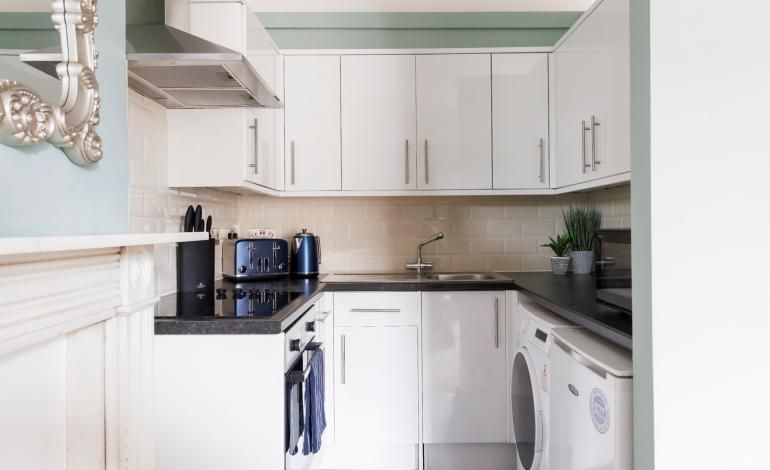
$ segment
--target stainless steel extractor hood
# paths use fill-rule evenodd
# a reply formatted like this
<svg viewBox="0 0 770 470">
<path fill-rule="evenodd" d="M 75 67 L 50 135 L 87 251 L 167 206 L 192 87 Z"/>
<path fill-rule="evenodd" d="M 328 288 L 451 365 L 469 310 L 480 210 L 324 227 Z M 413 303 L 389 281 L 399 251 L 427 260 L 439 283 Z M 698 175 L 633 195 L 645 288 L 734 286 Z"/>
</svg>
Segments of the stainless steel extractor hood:
<svg viewBox="0 0 770 470">
<path fill-rule="evenodd" d="M 281 108 L 282 103 L 240 53 L 166 25 L 127 25 L 126 58 L 128 66 L 128 84 L 130 88 L 168 108 L 208 108 L 253 107 Z M 62 60 L 58 50 L 50 49 L 21 55 L 21 60 L 55 77 L 57 64 Z"/>
</svg>

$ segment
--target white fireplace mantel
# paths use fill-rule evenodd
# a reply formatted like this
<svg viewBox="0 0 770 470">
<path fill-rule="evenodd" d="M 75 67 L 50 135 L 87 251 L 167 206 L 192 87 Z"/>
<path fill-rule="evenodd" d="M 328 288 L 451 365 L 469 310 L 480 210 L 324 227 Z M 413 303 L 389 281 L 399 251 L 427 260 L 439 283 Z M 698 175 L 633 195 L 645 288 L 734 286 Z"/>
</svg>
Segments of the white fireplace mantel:
<svg viewBox="0 0 770 470">
<path fill-rule="evenodd" d="M 13 255 L 93 249 L 112 247 L 121 247 L 164 244 L 188 241 L 204 240 L 208 235 L 204 232 L 181 232 L 176 233 L 123 234 L 51 237 L 34 237 L 0 238 L 0 256 Z"/>
<path fill-rule="evenodd" d="M 142 234 L 0 239 L 0 418 L 0 468 L 107 470 L 150 470 L 154 467 L 152 425 L 152 384 L 154 307 L 158 300 L 155 290 L 154 245 L 207 239 L 207 233 Z"/>
</svg>

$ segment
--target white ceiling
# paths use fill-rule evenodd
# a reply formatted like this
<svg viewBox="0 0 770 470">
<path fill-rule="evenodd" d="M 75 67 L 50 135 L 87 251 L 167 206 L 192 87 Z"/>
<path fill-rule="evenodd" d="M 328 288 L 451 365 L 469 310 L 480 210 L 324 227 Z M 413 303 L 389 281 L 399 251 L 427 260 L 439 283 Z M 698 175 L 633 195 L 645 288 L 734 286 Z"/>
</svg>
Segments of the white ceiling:
<svg viewBox="0 0 770 470">
<path fill-rule="evenodd" d="M 352 11 L 375 12 L 381 11 L 390 12 L 454 12 L 467 11 L 471 12 L 488 11 L 584 11 L 596 0 L 247 0 L 248 4 L 256 11 L 263 12 L 335 12 Z"/>
</svg>

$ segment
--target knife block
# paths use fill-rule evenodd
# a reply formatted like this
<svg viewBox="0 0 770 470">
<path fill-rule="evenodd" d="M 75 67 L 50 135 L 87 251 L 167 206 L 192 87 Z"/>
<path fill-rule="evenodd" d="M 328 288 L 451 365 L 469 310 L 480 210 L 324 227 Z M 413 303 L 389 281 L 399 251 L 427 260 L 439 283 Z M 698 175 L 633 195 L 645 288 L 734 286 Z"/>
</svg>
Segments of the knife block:
<svg viewBox="0 0 770 470">
<path fill-rule="evenodd" d="M 177 246 L 177 290 L 180 292 L 194 292 L 210 290 L 214 288 L 214 277 L 215 239 L 189 242 L 180 242 Z"/>
</svg>

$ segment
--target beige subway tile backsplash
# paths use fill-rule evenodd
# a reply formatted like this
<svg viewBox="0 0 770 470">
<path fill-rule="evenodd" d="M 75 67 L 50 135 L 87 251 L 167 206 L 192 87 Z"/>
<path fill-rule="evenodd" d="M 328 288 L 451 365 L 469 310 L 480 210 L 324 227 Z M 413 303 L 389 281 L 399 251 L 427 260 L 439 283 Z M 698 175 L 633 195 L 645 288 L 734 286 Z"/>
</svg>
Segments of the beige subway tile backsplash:
<svg viewBox="0 0 770 470">
<path fill-rule="evenodd" d="M 414 259 L 418 242 L 438 231 L 446 233 L 446 238 L 424 248 L 424 255 L 432 259 L 436 270 L 486 270 L 505 271 L 528 270 L 550 270 L 550 250 L 540 246 L 558 231 L 563 230 L 562 209 L 572 204 L 597 204 L 605 213 L 605 225 L 627 227 L 631 217 L 622 212 L 628 212 L 629 187 L 612 190 L 552 197 L 423 197 L 329 198 L 325 199 L 295 198 L 280 201 L 264 196 L 238 196 L 239 217 L 238 223 L 242 232 L 251 227 L 279 228 L 280 237 L 287 238 L 300 229 L 306 227 L 321 237 L 324 252 L 322 270 L 332 272 L 401 271 L 406 262 Z M 295 221 L 286 221 L 286 216 L 265 208 L 282 206 L 298 209 L 299 218 Z"/>
</svg>

